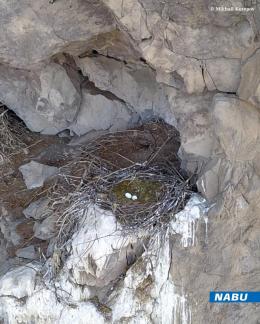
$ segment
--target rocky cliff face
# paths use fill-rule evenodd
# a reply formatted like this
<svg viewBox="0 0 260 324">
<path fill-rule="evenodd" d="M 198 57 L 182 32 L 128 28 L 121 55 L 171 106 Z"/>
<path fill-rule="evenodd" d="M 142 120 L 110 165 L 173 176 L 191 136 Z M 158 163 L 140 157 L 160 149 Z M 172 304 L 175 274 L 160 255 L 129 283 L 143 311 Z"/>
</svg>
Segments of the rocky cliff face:
<svg viewBox="0 0 260 324">
<path fill-rule="evenodd" d="M 260 8 L 255 5 L 253 11 L 219 11 L 210 9 L 219 6 L 245 8 L 245 1 L 236 0 L 218 1 L 91 0 L 50 0 L 9 1 L 5 0 L 0 3 L 1 40 L 0 59 L 0 101 L 22 119 L 30 131 L 23 129 L 30 142 L 9 171 L 1 164 L 3 176 L 0 192 L 0 256 L 2 260 L 0 286 L 0 319 L 5 323 L 83 323 L 161 323 L 188 324 L 221 323 L 254 324 L 259 323 L 260 308 L 254 304 L 220 305 L 207 303 L 210 290 L 260 290 L 259 272 L 260 266 L 259 244 L 260 182 L 260 46 L 259 42 Z M 182 142 L 178 152 L 182 167 L 190 174 L 196 174 L 199 195 L 195 195 L 167 230 L 150 241 L 148 233 L 141 232 L 135 237 L 125 237 L 116 226 L 114 214 L 98 210 L 99 220 L 95 223 L 91 212 L 71 239 L 70 246 L 65 260 L 53 249 L 54 225 L 57 220 L 50 215 L 44 194 L 38 192 L 48 178 L 58 173 L 61 161 L 77 151 L 77 145 L 102 134 L 126 129 L 158 118 L 177 128 Z M 99 238 L 99 243 L 89 248 L 84 245 L 86 236 Z M 57 266 L 60 274 L 52 282 L 49 275 Z M 132 253 L 137 261 L 127 265 L 126 256 Z M 19 196 L 23 203 L 10 202 L 13 194 L 13 201 Z M 117 238 L 103 239 L 117 231 Z M 27 183 L 24 187 L 22 173 Z"/>
</svg>

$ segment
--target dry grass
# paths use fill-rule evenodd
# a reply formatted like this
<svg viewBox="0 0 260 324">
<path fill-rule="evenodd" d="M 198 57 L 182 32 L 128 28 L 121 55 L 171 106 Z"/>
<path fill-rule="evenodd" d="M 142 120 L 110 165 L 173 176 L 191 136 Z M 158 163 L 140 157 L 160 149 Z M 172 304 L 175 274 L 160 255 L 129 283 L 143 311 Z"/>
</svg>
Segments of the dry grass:
<svg viewBox="0 0 260 324">
<path fill-rule="evenodd" d="M 6 107 L 2 105 L 0 107 L 0 165 L 2 165 L 10 162 L 12 155 L 16 154 L 22 150 L 26 148 L 26 144 L 22 141 L 21 136 L 24 131 L 24 128 L 21 122 L 16 119 L 12 117 L 12 115 L 8 113 L 8 109 L 4 108 Z"/>
</svg>

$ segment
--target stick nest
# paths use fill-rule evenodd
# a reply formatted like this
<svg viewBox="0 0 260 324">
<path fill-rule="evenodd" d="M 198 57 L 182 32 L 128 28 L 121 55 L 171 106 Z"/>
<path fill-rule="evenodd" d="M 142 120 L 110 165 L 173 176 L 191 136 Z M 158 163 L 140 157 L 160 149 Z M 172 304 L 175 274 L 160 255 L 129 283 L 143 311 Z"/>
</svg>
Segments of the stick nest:
<svg viewBox="0 0 260 324">
<path fill-rule="evenodd" d="M 52 212 L 57 215 L 58 234 L 57 239 L 57 246 L 62 247 L 71 237 L 86 214 L 89 206 L 94 204 L 104 209 L 113 211 L 118 221 L 125 232 L 133 232 L 144 229 L 151 232 L 160 229 L 168 223 L 173 215 L 183 209 L 192 192 L 192 187 L 189 180 L 180 170 L 180 164 L 176 153 L 179 146 L 179 137 L 177 131 L 171 126 L 158 122 L 148 124 L 136 129 L 103 136 L 80 148 L 79 153 L 70 163 L 61 168 L 60 176 L 49 196 L 52 203 Z M 126 197 L 127 193 L 134 197 L 134 200 Z"/>
</svg>

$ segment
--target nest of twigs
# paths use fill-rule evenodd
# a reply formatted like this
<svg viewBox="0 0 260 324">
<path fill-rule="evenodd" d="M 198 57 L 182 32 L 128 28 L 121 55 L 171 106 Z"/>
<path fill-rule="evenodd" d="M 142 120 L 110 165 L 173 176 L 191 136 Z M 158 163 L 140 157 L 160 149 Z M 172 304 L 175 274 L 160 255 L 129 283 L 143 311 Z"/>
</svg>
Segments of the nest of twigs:
<svg viewBox="0 0 260 324">
<path fill-rule="evenodd" d="M 169 223 L 170 218 L 184 207 L 192 192 L 189 179 L 178 171 L 179 163 L 176 153 L 179 141 L 178 135 L 175 129 L 167 129 L 158 137 L 154 136 L 147 138 L 156 138 L 155 142 L 150 142 L 152 148 L 146 146 L 145 152 L 138 156 L 138 144 L 140 139 L 144 140 L 147 130 L 146 128 L 141 130 L 131 130 L 104 136 L 81 148 L 80 153 L 72 162 L 62 168 L 59 179 L 50 194 L 52 202 L 53 212 L 57 214 L 57 223 L 59 231 L 57 245 L 60 247 L 64 245 L 76 230 L 78 225 L 86 213 L 90 205 L 94 204 L 104 209 L 113 211 L 122 229 L 128 233 L 143 229 L 152 231 L 160 229 Z M 130 160 L 130 149 L 125 146 L 127 141 L 140 162 Z M 127 157 L 121 155 L 120 146 L 129 153 Z M 175 151 L 169 155 L 169 149 L 175 147 Z M 130 199 L 126 197 L 127 193 L 136 199 Z M 166 127 L 165 125 L 156 123 L 158 127 Z M 148 133 L 153 131 L 148 127 Z M 113 160 L 108 152 L 112 153 Z M 125 162 L 126 166 L 122 167 Z"/>
<path fill-rule="evenodd" d="M 11 157 L 19 151 L 25 148 L 26 144 L 21 140 L 23 131 L 24 133 L 24 128 L 21 121 L 20 123 L 9 111 L 4 105 L 0 105 L 0 165 L 10 162 Z"/>
</svg>

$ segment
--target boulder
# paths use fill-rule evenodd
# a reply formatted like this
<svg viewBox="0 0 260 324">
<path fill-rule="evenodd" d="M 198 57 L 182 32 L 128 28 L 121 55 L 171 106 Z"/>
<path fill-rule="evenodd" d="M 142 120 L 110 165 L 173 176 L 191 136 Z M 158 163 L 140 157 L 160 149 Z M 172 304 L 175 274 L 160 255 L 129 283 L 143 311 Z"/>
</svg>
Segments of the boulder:
<svg viewBox="0 0 260 324">
<path fill-rule="evenodd" d="M 57 174 L 59 169 L 58 168 L 46 165 L 34 161 L 30 161 L 32 162 L 26 164 L 19 167 L 19 169 L 23 176 L 27 189 L 32 189 L 37 188 L 43 186 L 44 182 L 48 179 L 52 177 Z"/>
<path fill-rule="evenodd" d="M 55 134 L 67 128 L 74 120 L 77 114 L 81 102 L 80 85 L 80 79 L 74 72 L 74 78 L 71 79 L 72 75 L 68 75 L 66 70 L 60 64 L 51 63 L 41 70 L 39 77 L 41 85 L 41 91 L 36 104 L 35 108 L 39 115 L 44 117 L 49 122 L 49 126 L 40 132 L 44 134 Z"/>
<path fill-rule="evenodd" d="M 33 229 L 35 237 L 42 240 L 47 240 L 53 237 L 54 237 L 57 232 L 56 224 L 57 218 L 53 215 L 52 215 L 48 217 L 41 222 L 35 222 Z"/>
<path fill-rule="evenodd" d="M 43 197 L 38 200 L 31 203 L 30 204 L 27 208 L 23 210 L 23 214 L 24 214 L 26 218 L 32 218 L 36 220 L 41 220 L 45 218 L 49 215 L 50 211 L 49 207 L 48 209 L 49 201 L 47 198 Z"/>
<path fill-rule="evenodd" d="M 77 135 L 83 135 L 90 131 L 97 130 L 106 130 L 115 131 L 119 129 L 123 129 L 127 127 L 130 123 L 131 119 L 131 112 L 124 103 L 113 96 L 109 96 L 101 91 L 99 91 L 95 88 L 93 89 L 85 87 L 86 88 L 82 88 L 82 100 L 79 112 L 75 121 L 69 128 L 71 131 Z"/>
<path fill-rule="evenodd" d="M 40 69 L 32 72 L 0 65 L 0 101 L 4 103 L 7 107 L 14 111 L 25 123 L 31 131 L 40 132 L 46 134 L 56 134 L 62 131 L 68 127 L 76 117 L 81 101 L 81 96 L 79 87 L 80 83 L 79 77 L 75 73 L 71 73 L 59 64 L 52 63 Z"/>
<path fill-rule="evenodd" d="M 40 132 L 44 129 L 49 126 L 50 122 L 49 122 L 35 110 L 37 100 L 40 92 L 40 81 L 37 73 L 31 72 L 24 70 L 20 70 L 5 66 L 1 64 L 0 67 L 0 98 L 1 102 L 5 104 L 9 108 L 15 112 L 26 124 L 29 129 L 33 131 Z"/>
<path fill-rule="evenodd" d="M 17 257 L 31 260 L 36 259 L 37 255 L 35 249 L 36 248 L 32 245 L 31 245 L 27 247 L 26 247 L 16 250 L 16 252 L 15 253 Z"/>
</svg>

